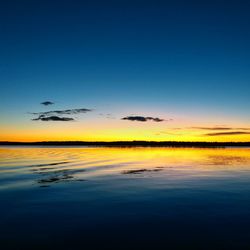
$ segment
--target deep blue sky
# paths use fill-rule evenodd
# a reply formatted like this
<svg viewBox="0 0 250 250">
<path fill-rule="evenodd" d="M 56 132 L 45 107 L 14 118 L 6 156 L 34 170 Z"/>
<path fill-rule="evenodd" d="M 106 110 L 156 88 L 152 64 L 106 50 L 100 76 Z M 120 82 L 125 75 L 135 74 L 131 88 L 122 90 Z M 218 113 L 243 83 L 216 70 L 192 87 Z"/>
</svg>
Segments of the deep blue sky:
<svg viewBox="0 0 250 250">
<path fill-rule="evenodd" d="M 53 100 L 63 107 L 88 107 L 113 112 L 139 110 L 157 110 L 168 113 L 178 112 L 203 114 L 223 114 L 250 124 L 249 112 L 250 100 L 250 1 L 210 1 L 76 1 L 72 0 L 66 1 L 9 1 L 1 1 L 0 10 L 0 53 L 1 111 L 5 118 L 9 116 L 22 116 L 23 112 L 38 110 L 40 101 Z"/>
</svg>

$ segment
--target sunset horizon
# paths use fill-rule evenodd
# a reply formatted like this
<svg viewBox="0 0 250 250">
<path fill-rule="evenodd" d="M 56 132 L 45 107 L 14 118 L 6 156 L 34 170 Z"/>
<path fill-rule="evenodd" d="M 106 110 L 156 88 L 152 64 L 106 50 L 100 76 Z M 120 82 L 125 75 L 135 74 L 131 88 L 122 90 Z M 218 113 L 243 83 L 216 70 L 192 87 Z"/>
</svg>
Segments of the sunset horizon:
<svg viewBox="0 0 250 250">
<path fill-rule="evenodd" d="M 0 234 L 0 250 L 92 250 L 97 249 L 134 250 L 146 249 L 155 250 L 167 249 L 174 250 L 250 250 L 250 29 L 250 0 L 17 0 L 2 0 L 0 4 Z"/>
<path fill-rule="evenodd" d="M 45 1 L 40 4 L 30 3 L 26 5 L 5 3 L 3 7 L 6 11 L 2 13 L 1 18 L 5 24 L 0 42 L 2 51 L 0 68 L 1 74 L 0 115 L 0 141 L 82 140 L 91 141 L 138 140 L 173 141 L 250 141 L 250 123 L 249 108 L 250 104 L 249 45 L 250 41 L 249 32 L 248 3 L 218 3 L 206 1 L 202 3 L 180 1 L 180 3 L 142 1 L 117 3 L 91 2 L 60 3 L 56 1 Z"/>
<path fill-rule="evenodd" d="M 6 125 L 3 119 L 0 135 L 1 133 L 0 141 L 18 141 L 22 142 L 49 141 L 131 141 L 135 140 L 154 141 L 192 141 L 200 142 L 204 141 L 209 142 L 245 142 L 250 141 L 250 128 L 247 123 L 239 122 L 239 121 L 229 124 L 224 117 L 224 122 L 202 122 L 204 118 L 195 118 L 196 122 L 193 122 L 191 118 L 184 115 L 164 115 L 164 112 L 153 112 L 145 114 L 146 112 L 138 112 L 138 114 L 125 113 L 118 115 L 115 112 L 106 114 L 101 112 L 97 108 L 93 109 L 85 108 L 63 109 L 48 108 L 47 105 L 39 104 L 46 107 L 40 107 L 36 105 L 36 109 L 22 114 L 26 119 L 22 119 L 18 124 L 14 123 Z"/>
</svg>

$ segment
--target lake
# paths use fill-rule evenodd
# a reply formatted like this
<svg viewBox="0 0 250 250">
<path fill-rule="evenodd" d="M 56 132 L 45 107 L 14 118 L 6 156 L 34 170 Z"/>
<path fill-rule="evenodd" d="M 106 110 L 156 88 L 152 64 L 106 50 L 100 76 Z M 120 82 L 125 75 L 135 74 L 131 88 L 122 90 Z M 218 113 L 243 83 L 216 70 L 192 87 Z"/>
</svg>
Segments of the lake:
<svg viewBox="0 0 250 250">
<path fill-rule="evenodd" d="M 0 147 L 0 249 L 7 249 L 163 249 L 250 249 L 250 148 L 216 148 L 208 149 L 186 148 L 136 148 L 66 147 L 13 147 Z"/>
</svg>

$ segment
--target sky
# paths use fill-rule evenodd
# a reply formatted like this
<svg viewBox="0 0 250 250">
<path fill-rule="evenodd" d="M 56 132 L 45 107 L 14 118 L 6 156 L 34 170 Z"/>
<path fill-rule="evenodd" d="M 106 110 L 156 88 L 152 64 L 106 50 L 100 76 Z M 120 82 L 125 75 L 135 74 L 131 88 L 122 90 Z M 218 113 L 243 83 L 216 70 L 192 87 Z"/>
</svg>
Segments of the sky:
<svg viewBox="0 0 250 250">
<path fill-rule="evenodd" d="M 174 1 L 141 1 L 137 0 L 103 1 L 50 0 L 36 1 L 9 1 L 0 2 L 0 141 L 86 140 L 91 141 L 133 140 L 180 141 L 250 141 L 250 117 L 249 113 L 250 101 L 250 1 L 244 0 Z"/>
</svg>

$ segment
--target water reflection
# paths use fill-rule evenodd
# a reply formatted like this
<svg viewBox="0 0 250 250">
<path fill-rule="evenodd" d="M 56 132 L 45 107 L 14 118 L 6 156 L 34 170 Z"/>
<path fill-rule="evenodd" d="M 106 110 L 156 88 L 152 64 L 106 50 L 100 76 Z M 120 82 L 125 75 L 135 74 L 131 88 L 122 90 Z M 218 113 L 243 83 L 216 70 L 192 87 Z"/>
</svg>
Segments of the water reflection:
<svg viewBox="0 0 250 250">
<path fill-rule="evenodd" d="M 153 169 L 135 169 L 122 171 L 122 174 L 139 174 L 147 172 L 156 172 L 160 171 L 164 169 L 163 167 L 157 167 Z"/>
<path fill-rule="evenodd" d="M 247 164 L 249 161 L 249 157 L 245 156 L 241 156 L 227 155 L 208 155 L 208 160 L 210 163 L 208 164 L 215 165 L 234 165 Z M 234 153 L 233 151 L 232 153 Z"/>
<path fill-rule="evenodd" d="M 137 148 L 39 148 L 5 147 L 0 149 L 0 212 L 1 216 L 0 225 L 0 240 L 2 249 L 32 249 L 39 244 L 44 249 L 102 249 L 104 245 L 110 247 L 110 242 L 114 242 L 115 249 L 121 249 L 121 245 L 128 249 L 158 249 L 165 246 L 171 249 L 250 249 L 249 231 L 250 215 L 250 149 L 244 148 L 211 149 Z"/>
<path fill-rule="evenodd" d="M 14 182 L 19 182 L 18 177 L 28 177 L 32 179 L 40 186 L 48 186 L 54 184 L 85 180 L 89 180 L 98 177 L 126 175 L 131 177 L 143 174 L 143 177 L 154 178 L 156 182 L 158 178 L 178 179 L 183 178 L 193 178 L 204 175 L 214 176 L 231 171 L 235 172 L 250 169 L 250 149 L 238 148 L 219 149 L 157 148 L 0 148 L 0 170 L 3 176 L 9 176 L 9 185 L 12 177 Z M 33 173 L 33 177 L 28 174 Z"/>
<path fill-rule="evenodd" d="M 85 171 L 85 169 L 67 169 L 60 165 L 63 165 L 68 166 L 68 164 L 73 163 L 69 161 L 66 161 L 62 162 L 56 162 L 45 164 L 41 164 L 33 165 L 29 166 L 34 173 L 44 176 L 36 181 L 39 184 L 41 184 L 40 187 L 47 187 L 51 186 L 47 184 L 53 184 L 61 182 L 74 181 L 83 181 L 83 179 L 75 178 L 75 174 L 77 174 Z"/>
</svg>

